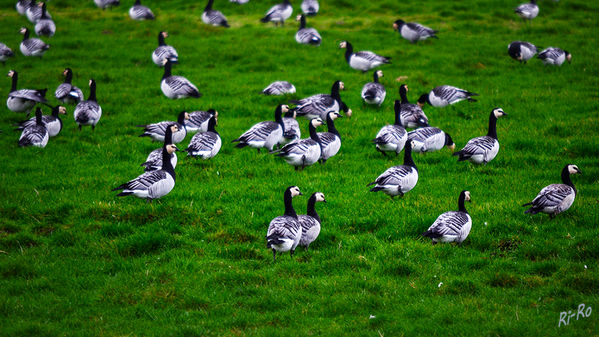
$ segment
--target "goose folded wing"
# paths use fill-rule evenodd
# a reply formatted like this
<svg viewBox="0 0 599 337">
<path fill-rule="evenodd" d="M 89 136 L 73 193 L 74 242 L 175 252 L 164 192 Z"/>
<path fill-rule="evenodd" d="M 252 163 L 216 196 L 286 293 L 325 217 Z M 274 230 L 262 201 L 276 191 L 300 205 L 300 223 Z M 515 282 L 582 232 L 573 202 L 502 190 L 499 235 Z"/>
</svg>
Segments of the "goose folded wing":
<svg viewBox="0 0 599 337">
<path fill-rule="evenodd" d="M 170 87 L 172 91 L 180 95 L 184 94 L 185 95 L 192 95 L 198 92 L 198 89 L 190 81 L 183 77 L 179 76 L 171 76 L 165 79 L 166 84 Z"/>
<path fill-rule="evenodd" d="M 565 198 L 573 192 L 572 188 L 566 185 L 562 184 L 552 184 L 542 189 L 537 197 L 533 200 L 532 204 L 536 207 L 541 208 L 558 206 Z"/>
<path fill-rule="evenodd" d="M 266 139 L 269 135 L 280 127 L 280 124 L 270 121 L 265 121 L 267 122 L 262 122 L 255 125 L 249 130 L 239 138 L 247 142 L 254 140 L 261 140 Z"/>
<path fill-rule="evenodd" d="M 210 132 L 199 134 L 195 134 L 188 148 L 200 151 L 211 151 L 217 141 L 218 137 L 216 133 Z"/>
<path fill-rule="evenodd" d="M 452 211 L 453 212 L 447 212 L 440 215 L 435 222 L 429 229 L 432 233 L 438 236 L 451 235 L 459 236 L 464 225 L 469 221 L 467 216 L 465 213 Z"/>
<path fill-rule="evenodd" d="M 139 176 L 135 179 L 130 181 L 129 182 L 118 187 L 117 189 L 140 190 L 147 190 L 153 185 L 167 178 L 167 173 L 162 170 L 146 172 Z"/>
<path fill-rule="evenodd" d="M 322 132 L 324 133 L 319 133 L 318 135 L 323 148 L 328 146 L 335 141 L 336 141 L 337 137 L 335 134 L 328 132 Z"/>
<path fill-rule="evenodd" d="M 462 152 L 472 155 L 483 154 L 492 149 L 495 145 L 495 141 L 493 138 L 486 136 L 478 137 L 470 140 L 462 150 Z"/>
<path fill-rule="evenodd" d="M 67 83 L 63 83 L 59 85 L 55 92 L 55 96 L 57 99 L 61 99 L 69 95 L 70 95 L 71 91 L 73 87 L 71 84 Z"/>
<path fill-rule="evenodd" d="M 22 89 L 9 93 L 9 97 L 13 98 L 17 98 L 29 100 L 42 103 L 48 102 L 47 101 L 40 92 L 41 91 L 29 89 Z"/>
</svg>

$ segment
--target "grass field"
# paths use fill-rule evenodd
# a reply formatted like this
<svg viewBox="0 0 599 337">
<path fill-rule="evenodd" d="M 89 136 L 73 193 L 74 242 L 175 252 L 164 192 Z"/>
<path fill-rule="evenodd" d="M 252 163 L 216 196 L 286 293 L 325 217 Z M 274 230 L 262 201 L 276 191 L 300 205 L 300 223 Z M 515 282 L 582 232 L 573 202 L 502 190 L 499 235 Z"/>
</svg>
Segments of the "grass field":
<svg viewBox="0 0 599 337">
<path fill-rule="evenodd" d="M 320 14 L 306 21 L 323 35 L 320 48 L 296 44 L 297 23 L 290 19 L 283 28 L 258 21 L 274 2 L 253 0 L 242 6 L 221 0 L 214 7 L 224 12 L 232 27 L 228 29 L 205 26 L 200 19 L 205 2 L 143 0 L 158 16 L 154 22 L 133 22 L 126 13 L 133 0 L 111 10 L 101 11 L 90 1 L 49 0 L 48 6 L 58 28 L 54 38 L 42 38 L 52 46 L 43 58 L 25 58 L 18 50 L 20 26 L 33 26 L 13 9 L 16 1 L 0 0 L 0 39 L 18 54 L 1 66 L 3 74 L 12 69 L 19 71 L 19 88 L 47 88 L 51 104 L 65 66 L 74 69 L 74 83 L 88 95 L 87 80 L 94 78 L 103 115 L 95 130 L 78 131 L 69 105 L 62 132 L 43 149 L 17 147 L 18 135 L 10 125 L 25 118 L 5 108 L 0 117 L 1 174 L 0 193 L 0 336 L 265 336 L 269 335 L 460 336 L 589 336 L 598 334 L 598 313 L 558 326 L 561 312 L 599 306 L 599 184 L 599 72 L 598 51 L 599 2 L 578 0 L 540 1 L 540 15 L 529 24 L 523 23 L 511 10 L 521 1 L 390 1 L 322 0 Z M 402 156 L 385 158 L 370 143 L 381 126 L 393 122 L 393 105 L 400 83 L 408 83 L 411 102 L 437 85 L 449 84 L 479 93 L 478 103 L 463 102 L 443 109 L 424 108 L 431 124 L 449 132 L 460 149 L 470 138 L 486 134 L 488 115 L 498 105 L 509 115 L 497 122 L 501 148 L 497 158 L 484 167 L 456 161 L 448 149 L 414 157 L 421 177 L 416 187 L 403 198 L 391 199 L 381 193 L 371 193 L 366 185 L 390 166 L 402 164 Z M 334 80 L 346 83 L 342 98 L 353 111 L 353 116 L 336 121 L 343 141 L 339 155 L 298 173 L 277 157 L 249 149 L 236 149 L 230 142 L 256 122 L 271 119 L 277 104 L 318 93 L 328 93 Z M 139 175 L 147 153 L 161 145 L 143 137 L 135 125 L 175 119 L 179 111 L 218 109 L 223 148 L 211 161 L 190 160 L 179 153 L 177 184 L 171 193 L 152 204 L 133 197 L 118 198 L 111 189 Z M 274 265 L 264 237 L 270 220 L 283 213 L 283 190 L 294 184 L 305 194 L 293 200 L 297 212 L 304 213 L 309 194 L 321 190 L 329 202 L 317 204 L 323 230 L 308 252 L 298 249 L 294 259 L 283 253 Z M 373 76 L 349 68 L 337 44 L 348 39 L 356 50 L 371 50 L 394 59 L 382 68 L 388 97 L 380 109 L 362 105 L 360 90 Z M 560 169 L 571 162 L 585 173 L 572 178 L 579 192 L 571 209 L 552 220 L 546 215 L 526 216 L 521 204 L 531 201 L 543 186 L 560 182 Z M 193 81 L 203 95 L 202 99 L 168 100 L 159 89 L 162 71 L 150 58 L 161 29 L 170 32 L 167 42 L 178 50 L 181 61 L 172 71 Z M 462 189 L 470 190 L 473 202 L 466 205 L 474 221 L 470 237 L 461 245 L 434 245 L 420 236 L 442 212 L 457 209 L 457 196 Z M 572 52 L 573 63 L 551 68 L 534 59 L 523 65 L 507 57 L 507 44 L 522 39 L 543 47 L 556 46 Z M 439 38 L 411 45 L 391 28 L 398 18 L 440 29 Z M 280 98 L 257 94 L 273 80 L 288 80 L 297 86 L 298 94 Z M 3 98 L 11 91 L 9 77 L 0 81 Z M 300 119 L 303 137 L 308 136 L 308 120 Z M 297 15 L 300 1 L 292 1 Z M 178 147 L 186 148 L 189 136 Z"/>
</svg>

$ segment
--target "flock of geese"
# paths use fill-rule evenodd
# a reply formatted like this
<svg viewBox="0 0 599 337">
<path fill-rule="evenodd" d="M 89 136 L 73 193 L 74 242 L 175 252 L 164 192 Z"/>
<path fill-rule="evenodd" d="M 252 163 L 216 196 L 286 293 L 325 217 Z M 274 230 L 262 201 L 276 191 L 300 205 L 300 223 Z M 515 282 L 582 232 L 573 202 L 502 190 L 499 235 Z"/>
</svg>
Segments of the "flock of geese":
<svg viewBox="0 0 599 337">
<path fill-rule="evenodd" d="M 317 94 L 301 99 L 278 105 L 274 112 L 274 120 L 264 121 L 255 124 L 233 141 L 236 148 L 251 147 L 259 151 L 264 148 L 299 171 L 318 162 L 324 164 L 341 150 L 341 135 L 334 123 L 340 117 L 351 117 L 352 111 L 342 100 L 341 93 L 345 88 L 344 83 L 338 80 L 333 82 L 330 93 Z M 418 170 L 411 153 L 438 151 L 445 147 L 455 150 L 455 143 L 448 133 L 431 125 L 422 108 L 427 104 L 437 109 L 463 101 L 475 102 L 476 93 L 449 85 L 441 85 L 421 95 L 415 104 L 407 101 L 408 85 L 403 83 L 399 89 L 400 99 L 394 101 L 395 123 L 381 127 L 372 141 L 375 149 L 384 155 L 404 153 L 403 165 L 390 167 L 368 184 L 372 192 L 380 191 L 392 197 L 403 196 L 414 188 L 418 181 Z M 188 155 L 206 160 L 217 156 L 223 143 L 217 130 L 218 112 L 211 109 L 207 111 L 180 112 L 176 121 L 164 121 L 140 126 L 144 132 L 140 135 L 162 143 L 161 147 L 151 152 L 143 163 L 144 173 L 114 189 L 121 196 L 133 195 L 148 200 L 157 199 L 166 195 L 175 187 L 178 144 L 190 133 L 195 133 L 185 151 Z M 306 215 L 296 215 L 291 199 L 302 194 L 298 186 L 289 186 L 284 193 L 285 214 L 271 220 L 267 233 L 267 247 L 272 249 L 274 261 L 278 252 L 290 251 L 291 257 L 298 245 L 307 247 L 319 236 L 321 221 L 315 209 L 316 202 L 326 202 L 324 194 L 318 191 L 310 196 Z M 96 98 L 96 80 L 89 79 L 89 94 L 85 100 L 82 90 L 72 84 L 73 70 L 67 67 L 63 72 L 65 78 L 55 91 L 55 99 L 64 104 L 76 104 L 73 115 L 79 129 L 89 125 L 93 130 L 101 118 L 103 111 Z M 159 86 L 164 94 L 169 99 L 199 98 L 203 95 L 188 78 L 172 74 L 172 65 L 179 63 L 176 48 L 166 44 L 167 32 L 158 33 L 158 45 L 151 55 L 152 62 L 165 70 Z M 531 206 L 525 213 L 546 213 L 553 217 L 571 207 L 577 192 L 569 175 L 581 173 L 576 165 L 568 164 L 561 171 L 562 184 L 553 184 L 543 188 L 532 202 L 523 206 Z M 463 242 L 471 231 L 472 221 L 464 203 L 471 200 L 470 191 L 462 191 L 458 198 L 458 210 L 441 214 L 423 235 L 435 242 Z M 16 125 L 22 131 L 19 146 L 45 147 L 50 137 L 58 136 L 62 128 L 61 114 L 67 113 L 63 105 L 52 106 L 52 115 L 43 115 L 39 105 L 35 110 L 35 116 Z M 462 149 L 453 153 L 461 161 L 469 161 L 475 164 L 487 164 L 497 156 L 499 149 L 496 124 L 498 119 L 507 115 L 501 108 L 493 108 L 490 114 L 487 135 L 470 139 Z M 570 52 L 552 46 L 540 52 L 531 42 L 515 41 L 508 46 L 508 55 L 524 64 L 536 55 L 546 64 L 558 66 L 572 58 Z M 54 36 L 56 28 L 45 2 L 37 3 L 33 0 L 19 0 L 16 5 L 16 10 L 35 25 L 34 31 L 39 36 Z M 8 110 L 29 113 L 38 103 L 48 105 L 46 90 L 18 89 L 18 73 L 11 69 L 12 87 L 7 99 Z M 339 48 L 345 49 L 345 60 L 351 68 L 364 72 L 389 64 L 392 59 L 367 50 L 355 52 L 350 41 L 341 41 Z M 316 16 L 319 11 L 318 0 L 304 0 L 301 5 L 302 14 L 296 17 L 300 24 L 294 39 L 301 44 L 319 46 L 323 40 L 316 29 L 306 27 L 306 16 Z M 438 31 L 415 22 L 396 20 L 392 26 L 405 39 L 413 43 L 437 36 Z M 373 81 L 363 85 L 361 96 L 365 104 L 382 105 L 386 97 L 386 89 L 378 80 L 383 76 L 382 70 L 374 70 Z M 30 37 L 30 30 L 24 27 L 19 31 L 24 35 L 19 49 L 24 56 L 43 56 L 51 47 L 40 39 Z M 271 7 L 260 21 L 282 25 L 294 12 L 289 0 Z M 223 13 L 213 8 L 215 0 L 208 0 L 201 17 L 205 24 L 226 27 L 231 27 Z M 283 95 L 296 93 L 296 86 L 286 81 L 275 81 L 262 90 L 263 95 Z M 137 0 L 128 12 L 132 20 L 152 20 L 156 15 Z M 516 7 L 515 12 L 525 20 L 533 20 L 539 13 L 538 5 L 533 1 Z M 0 61 L 5 62 L 15 55 L 11 49 L 0 42 Z M 301 138 L 298 116 L 308 120 L 309 137 Z M 93 0 L 102 9 L 119 5 L 119 0 Z M 230 0 L 244 5 L 250 0 Z M 316 131 L 324 124 L 327 132 Z"/>
</svg>

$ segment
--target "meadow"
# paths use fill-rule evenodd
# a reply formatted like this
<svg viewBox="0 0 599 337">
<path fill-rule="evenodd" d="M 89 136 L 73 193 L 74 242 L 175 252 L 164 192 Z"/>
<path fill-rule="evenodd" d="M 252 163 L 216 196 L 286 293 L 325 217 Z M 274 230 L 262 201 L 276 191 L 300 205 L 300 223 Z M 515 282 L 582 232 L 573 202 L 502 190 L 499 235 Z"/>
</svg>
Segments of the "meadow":
<svg viewBox="0 0 599 337">
<path fill-rule="evenodd" d="M 129 0 L 110 10 L 100 10 L 90 1 L 51 0 L 47 5 L 58 27 L 55 37 L 42 39 L 52 46 L 42 58 L 26 58 L 18 51 L 20 26 L 33 26 L 13 9 L 16 1 L 0 0 L 0 40 L 17 54 L 0 67 L 5 75 L 11 68 L 19 72 L 19 88 L 47 88 L 50 104 L 66 66 L 74 70 L 73 83 L 89 95 L 88 80 L 94 78 L 103 115 L 96 128 L 78 131 L 69 105 L 62 132 L 43 149 L 18 147 L 12 125 L 25 117 L 4 107 L 0 117 L 0 182 L 0 336 L 286 336 L 291 335 L 418 336 L 597 336 L 599 299 L 599 182 L 599 71 L 598 52 L 599 2 L 577 0 L 539 1 L 540 15 L 528 24 L 512 13 L 519 0 L 407 1 L 322 0 L 319 15 L 307 18 L 307 25 L 318 29 L 324 42 L 319 47 L 300 45 L 293 39 L 299 23 L 289 19 L 282 28 L 258 21 L 276 1 L 253 0 L 243 6 L 217 0 L 214 6 L 228 17 L 231 28 L 209 27 L 200 21 L 205 2 L 143 0 L 158 16 L 155 21 L 135 22 L 128 17 Z M 478 93 L 477 102 L 463 102 L 444 108 L 424 107 L 431 124 L 450 133 L 459 150 L 470 138 L 486 134 L 490 110 L 500 106 L 508 115 L 496 123 L 501 148 L 496 159 L 483 167 L 456 160 L 448 149 L 414 156 L 420 177 L 416 187 L 401 199 L 370 192 L 366 185 L 390 166 L 402 164 L 404 156 L 384 158 L 370 143 L 382 125 L 393 122 L 393 105 L 400 83 L 408 83 L 411 102 L 438 85 L 449 84 Z M 354 114 L 335 122 L 343 140 L 339 155 L 297 173 L 281 159 L 262 151 L 235 148 L 230 142 L 258 121 L 271 120 L 277 104 L 328 91 L 335 80 L 343 80 L 347 89 L 340 94 Z M 136 125 L 175 119 L 179 111 L 217 109 L 223 144 L 220 154 L 208 161 L 192 160 L 179 151 L 176 186 L 170 194 L 152 203 L 132 197 L 119 198 L 111 189 L 139 175 L 148 152 L 162 145 L 137 136 L 143 132 Z M 320 190 L 328 201 L 317 205 L 323 231 L 307 252 L 298 247 L 293 259 L 285 252 L 274 264 L 264 236 L 271 219 L 283 213 L 283 191 L 297 184 L 305 195 L 293 200 L 298 214 L 304 213 L 309 195 Z M 560 170 L 568 163 L 577 164 L 584 174 L 572 177 L 579 192 L 571 209 L 551 220 L 547 215 L 529 216 L 521 205 L 532 200 L 543 186 L 560 182 Z M 338 45 L 346 39 L 357 49 L 392 57 L 392 64 L 382 66 L 387 97 L 381 108 L 363 105 L 359 91 L 373 76 L 349 68 Z M 200 99 L 168 100 L 159 89 L 162 70 L 150 61 L 160 30 L 169 31 L 167 40 L 181 55 L 172 72 L 195 83 L 203 95 Z M 470 190 L 473 202 L 466 205 L 473 220 L 472 231 L 463 245 L 434 244 L 420 235 L 445 211 L 456 210 L 459 191 Z M 553 68 L 534 58 L 524 66 L 507 56 L 507 45 L 516 39 L 566 49 L 573 55 L 572 63 Z M 411 44 L 391 28 L 399 18 L 439 29 L 438 38 Z M 279 97 L 258 94 L 274 80 L 288 80 L 296 86 L 297 94 Z M 581 303 L 594 309 L 589 316 L 558 325 L 562 311 L 576 312 Z M 10 90 L 10 79 L 2 77 L 0 91 L 5 98 Z M 299 119 L 304 137 L 308 136 L 308 120 Z M 301 9 L 295 0 L 293 19 Z M 190 135 L 178 147 L 186 148 Z"/>
</svg>

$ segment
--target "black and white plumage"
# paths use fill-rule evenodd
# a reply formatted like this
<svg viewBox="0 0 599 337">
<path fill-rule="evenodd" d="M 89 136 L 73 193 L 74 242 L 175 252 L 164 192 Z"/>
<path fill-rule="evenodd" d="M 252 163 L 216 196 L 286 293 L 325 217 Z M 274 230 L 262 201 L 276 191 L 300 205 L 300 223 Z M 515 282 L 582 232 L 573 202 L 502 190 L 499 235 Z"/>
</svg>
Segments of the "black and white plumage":
<svg viewBox="0 0 599 337">
<path fill-rule="evenodd" d="M 272 152 L 273 147 L 279 143 L 285 132 L 285 128 L 282 116 L 284 112 L 285 114 L 289 109 L 287 105 L 278 105 L 275 111 L 275 121 L 263 121 L 252 126 L 249 130 L 245 132 L 238 138 L 231 142 L 240 142 L 235 146 L 238 148 L 242 148 L 248 146 L 255 148 L 260 152 L 260 148 L 265 148 Z"/>
<path fill-rule="evenodd" d="M 20 33 L 24 35 L 21 43 L 20 44 L 20 49 L 21 53 L 25 56 L 38 56 L 40 57 L 51 47 L 40 39 L 36 38 L 30 38 L 29 35 L 30 34 L 29 29 L 22 27 Z"/>
<path fill-rule="evenodd" d="M 274 22 L 277 26 L 279 22 L 284 26 L 284 21 L 290 17 L 293 11 L 292 5 L 289 0 L 284 0 L 282 3 L 275 5 L 268 10 L 265 15 L 260 21 L 264 23 L 269 22 Z"/>
<path fill-rule="evenodd" d="M 295 110 L 289 109 L 283 118 L 284 128 L 284 133 L 281 139 L 278 144 L 280 145 L 284 145 L 301 139 L 301 131 L 298 123 L 296 119 L 297 118 L 297 114 Z"/>
<path fill-rule="evenodd" d="M 373 68 L 375 68 L 383 64 L 387 64 L 391 63 L 391 57 L 386 57 L 378 55 L 370 51 L 360 51 L 356 53 L 353 52 L 353 47 L 351 43 L 347 41 L 342 41 L 340 44 L 340 48 L 346 48 L 345 56 L 346 60 L 351 68 L 365 72 Z"/>
<path fill-rule="evenodd" d="M 20 0 L 16 3 L 16 7 L 15 5 L 17 12 L 21 15 L 26 15 L 26 11 L 32 4 L 35 5 L 35 0 Z"/>
<path fill-rule="evenodd" d="M 451 86 L 447 85 L 443 85 L 437 87 L 432 90 L 427 94 L 422 94 L 418 101 L 418 105 L 423 106 L 427 103 L 434 107 L 444 107 L 465 100 L 476 102 L 476 100 L 470 97 L 479 95 L 476 93 L 470 92 L 466 90 Z"/>
<path fill-rule="evenodd" d="M 399 90 L 401 100 L 399 106 L 396 100 L 394 108 L 400 108 L 400 117 L 403 125 L 408 128 L 427 127 L 429 122 L 428 118 L 423 111 L 421 107 L 417 104 L 413 104 L 408 101 L 407 97 L 408 87 L 406 84 L 401 84 Z"/>
<path fill-rule="evenodd" d="M 375 104 L 379 106 L 383 103 L 386 96 L 386 91 L 384 86 L 379 83 L 379 78 L 384 76 L 382 70 L 376 70 L 373 75 L 373 82 L 369 82 L 364 85 L 361 92 L 361 96 L 364 101 L 369 104 Z"/>
<path fill-rule="evenodd" d="M 486 164 L 495 158 L 499 150 L 499 143 L 497 138 L 496 123 L 498 118 L 507 115 L 501 108 L 494 108 L 491 112 L 489 119 L 489 126 L 487 135 L 470 139 L 463 149 L 452 154 L 459 157 L 458 161 L 468 160 L 476 164 Z"/>
<path fill-rule="evenodd" d="M 46 7 L 46 3 L 42 3 L 42 13 L 40 18 L 35 24 L 34 29 L 35 33 L 39 36 L 46 36 L 50 37 L 54 35 L 56 30 L 56 26 L 52 19 L 48 16 Z"/>
<path fill-rule="evenodd" d="M 276 262 L 276 253 L 290 251 L 290 256 L 293 257 L 295 249 L 299 243 L 302 236 L 302 228 L 298 220 L 298 216 L 293 207 L 292 200 L 293 198 L 302 194 L 298 186 L 289 186 L 284 193 L 284 199 L 285 211 L 283 215 L 272 219 L 269 225 L 266 236 L 267 244 L 267 248 L 272 249 L 273 255 L 273 263 Z"/>
<path fill-rule="evenodd" d="M 102 110 L 101 106 L 97 103 L 96 92 L 96 83 L 94 79 L 90 79 L 89 84 L 90 90 L 90 94 L 87 100 L 82 101 L 78 103 L 74 111 L 74 117 L 75 121 L 78 125 L 80 131 L 83 125 L 91 125 L 93 131 L 96 125 L 100 119 L 102 115 Z"/>
<path fill-rule="evenodd" d="M 42 113 L 41 108 L 37 107 L 35 114 L 35 123 L 23 129 L 21 136 L 20 136 L 18 144 L 22 147 L 27 146 L 31 146 L 43 148 L 47 145 L 49 137 L 48 131 L 42 120 Z"/>
<path fill-rule="evenodd" d="M 198 90 L 196 86 L 184 77 L 180 76 L 175 76 L 171 75 L 172 62 L 167 59 L 163 60 L 164 68 L 164 73 L 161 82 L 161 89 L 165 96 L 171 99 L 179 99 L 191 97 L 194 98 L 200 98 L 202 95 Z"/>
<path fill-rule="evenodd" d="M 321 220 L 318 214 L 315 209 L 316 202 L 322 202 L 326 203 L 325 195 L 321 192 L 316 192 L 312 194 L 308 201 L 307 210 L 307 215 L 298 215 L 298 220 L 302 229 L 302 235 L 300 240 L 299 245 L 304 247 L 307 251 L 310 244 L 315 241 L 319 234 L 321 229 Z"/>
<path fill-rule="evenodd" d="M 17 90 L 18 74 L 15 70 L 10 70 L 7 76 L 12 78 L 11 89 L 7 99 L 7 106 L 11 111 L 16 112 L 25 112 L 29 113 L 32 108 L 38 103 L 44 103 L 48 101 L 45 98 L 46 93 L 47 89 L 38 90 L 30 89 L 21 89 Z"/>
<path fill-rule="evenodd" d="M 524 41 L 513 41 L 508 46 L 508 52 L 509 56 L 516 60 L 522 62 L 520 63 L 525 63 L 536 55 L 538 51 L 536 46 L 531 43 Z"/>
<path fill-rule="evenodd" d="M 193 133 L 198 132 L 202 133 L 208 131 L 208 125 L 211 118 L 213 116 L 217 113 L 214 109 L 210 109 L 206 111 L 194 111 L 189 113 L 189 118 L 185 122 L 185 127 L 188 133 Z"/>
<path fill-rule="evenodd" d="M 318 136 L 321 146 L 321 150 L 320 163 L 324 164 L 330 158 L 336 155 L 340 149 L 341 145 L 341 138 L 339 133 L 334 124 L 334 120 L 338 118 L 342 117 L 339 113 L 331 112 L 327 115 L 326 123 L 328 132 L 319 132 Z"/>
<path fill-rule="evenodd" d="M 300 25 L 296 33 L 295 38 L 296 42 L 303 44 L 308 44 L 318 46 L 321 44 L 322 40 L 321 36 L 316 29 L 312 28 L 306 28 L 306 20 L 304 15 L 298 15 L 296 20 L 300 21 Z"/>
<path fill-rule="evenodd" d="M 3 43 L 0 43 L 0 63 L 1 61 L 4 65 L 9 58 L 14 57 L 14 53 L 11 48 L 10 48 Z"/>
<path fill-rule="evenodd" d="M 186 149 L 188 156 L 199 157 L 204 160 L 210 159 L 217 155 L 220 150 L 222 143 L 219 133 L 216 131 L 215 127 L 217 124 L 218 113 L 214 113 L 210 119 L 208 125 L 208 130 L 203 133 L 198 133 L 193 136 L 188 147 Z"/>
<path fill-rule="evenodd" d="M 319 10 L 319 4 L 318 0 L 303 0 L 300 7 L 303 13 L 308 16 L 316 16 Z"/>
<path fill-rule="evenodd" d="M 539 53 L 537 57 L 542 60 L 544 64 L 549 65 L 554 65 L 561 66 L 566 60 L 571 64 L 572 55 L 567 51 L 559 48 L 553 47 L 548 47 Z"/>
<path fill-rule="evenodd" d="M 98 8 L 105 9 L 111 7 L 115 7 L 120 5 L 120 1 L 118 0 L 94 0 L 94 2 Z"/>
<path fill-rule="evenodd" d="M 293 109 L 297 111 L 297 116 L 302 116 L 308 119 L 319 118 L 324 120 L 329 112 L 338 112 L 344 105 L 340 96 L 340 90 L 344 90 L 344 83 L 341 81 L 335 81 L 331 89 L 331 94 L 316 94 L 300 100 L 293 100 L 289 102 L 298 105 Z M 348 115 L 349 117 L 351 114 L 351 109 Z"/>
<path fill-rule="evenodd" d="M 151 20 L 155 19 L 155 15 L 153 13 L 150 8 L 141 4 L 141 0 L 136 0 L 134 4 L 129 10 L 129 15 L 131 19 L 136 20 Z"/>
<path fill-rule="evenodd" d="M 550 215 L 551 218 L 555 217 L 556 215 L 569 209 L 573 203 L 577 193 L 577 191 L 570 177 L 571 174 L 582 174 L 581 170 L 576 165 L 568 164 L 562 170 L 561 174 L 562 184 L 552 184 L 545 187 L 539 192 L 532 202 L 524 204 L 523 206 L 532 206 L 524 212 L 526 213 L 535 214 L 542 212 Z"/>
<path fill-rule="evenodd" d="M 48 132 L 49 137 L 54 137 L 59 134 L 62 129 L 63 125 L 62 121 L 59 116 L 59 114 L 66 114 L 66 109 L 62 106 L 56 106 L 52 108 L 52 115 L 42 115 L 42 122 L 46 128 Z M 37 123 L 37 116 L 28 120 L 20 122 L 18 126 L 17 130 L 23 130 Z"/>
<path fill-rule="evenodd" d="M 84 98 L 82 91 L 77 87 L 72 85 L 72 81 L 73 73 L 70 68 L 66 68 L 63 72 L 65 78 L 64 82 L 59 85 L 55 91 L 55 98 L 63 103 L 68 104 L 74 104 L 82 101 Z"/>
<path fill-rule="evenodd" d="M 140 165 L 144 167 L 144 171 L 153 171 L 157 170 L 162 169 L 162 152 L 163 148 L 160 147 L 149 154 L 145 162 Z M 172 144 L 172 135 L 178 131 L 179 127 L 175 124 L 172 124 L 167 127 L 167 131 L 165 133 L 163 146 L 165 145 Z M 170 153 L 170 162 L 173 168 L 175 168 L 178 160 L 176 152 Z"/>
<path fill-rule="evenodd" d="M 178 54 L 174 47 L 166 44 L 164 38 L 168 37 L 168 33 L 164 31 L 161 31 L 158 36 L 158 47 L 153 51 L 152 55 L 152 59 L 155 64 L 161 67 L 165 66 L 165 61 L 169 59 L 171 63 L 178 63 Z"/>
<path fill-rule="evenodd" d="M 539 8 L 537 4 L 536 5 L 536 0 L 532 0 L 528 3 L 524 3 L 515 8 L 514 11 L 517 14 L 523 19 L 526 19 L 531 20 L 538 16 L 539 10 Z"/>
<path fill-rule="evenodd" d="M 470 232 L 472 225 L 472 220 L 465 207 L 464 201 L 471 201 L 470 191 L 462 191 L 459 196 L 458 202 L 459 210 L 446 212 L 438 216 L 434 223 L 430 226 L 428 230 L 421 235 L 431 238 L 433 244 L 440 242 L 456 242 L 460 244 L 466 239 Z"/>
<path fill-rule="evenodd" d="M 156 141 L 163 142 L 165 138 L 165 135 L 169 126 L 175 124 L 178 130 L 172 134 L 172 143 L 176 144 L 182 141 L 187 136 L 187 131 L 185 126 L 186 122 L 189 118 L 189 114 L 185 111 L 181 111 L 178 116 L 177 122 L 169 121 L 163 121 L 156 123 L 144 125 L 138 125 L 138 127 L 143 127 L 145 132 L 138 137 L 149 137 Z"/>
<path fill-rule="evenodd" d="M 455 145 L 450 135 L 438 128 L 434 127 L 422 127 L 408 133 L 408 140 L 412 141 L 413 146 L 412 151 L 421 153 L 424 152 L 430 152 L 437 151 L 446 146 L 453 151 L 455 149 Z"/>
<path fill-rule="evenodd" d="M 261 93 L 265 95 L 279 95 L 292 94 L 296 93 L 296 89 L 294 85 L 289 82 L 285 81 L 275 81 L 270 84 L 264 89 L 263 89 Z"/>
<path fill-rule="evenodd" d="M 369 190 L 372 192 L 382 191 L 392 198 L 398 195 L 402 196 L 414 188 L 418 181 L 418 170 L 412 158 L 412 146 L 411 142 L 407 142 L 405 146 L 404 155 L 404 163 L 405 164 L 391 167 L 382 173 L 375 181 L 368 184 L 367 186 L 376 185 Z"/>
<path fill-rule="evenodd" d="M 230 27 L 228 23 L 227 19 L 220 11 L 212 9 L 213 4 L 214 0 L 208 0 L 208 2 L 201 17 L 203 22 L 206 24 L 215 26 Z"/>
<path fill-rule="evenodd" d="M 309 166 L 315 163 L 321 158 L 322 150 L 322 145 L 318 134 L 316 130 L 317 127 L 324 124 L 321 118 L 314 118 L 309 123 L 310 138 L 302 139 L 298 141 L 287 144 L 282 148 L 273 152 L 276 156 L 281 157 L 290 165 L 294 166 L 295 170 L 303 169 L 307 166 Z"/>
<path fill-rule="evenodd" d="M 380 129 L 373 141 L 376 147 L 377 151 L 381 152 L 385 157 L 387 152 L 395 152 L 396 156 L 399 154 L 404 147 L 408 139 L 408 134 L 402 123 L 401 116 L 400 102 L 396 99 L 395 103 L 394 114 L 395 117 L 394 124 L 390 125 L 386 125 Z"/>
<path fill-rule="evenodd" d="M 414 22 L 409 22 L 407 23 L 402 20 L 396 20 L 393 24 L 393 28 L 398 31 L 403 38 L 413 43 L 430 38 L 439 38 L 435 35 L 438 31 L 422 25 L 418 23 Z"/>
<path fill-rule="evenodd" d="M 230 2 L 240 4 L 245 4 L 249 2 L 251 0 L 230 0 Z"/>
<path fill-rule="evenodd" d="M 37 23 L 37 21 L 41 19 L 42 15 L 42 8 L 45 4 L 45 2 L 41 2 L 36 4 L 35 1 L 31 1 L 29 6 L 27 8 L 25 13 L 28 19 L 31 23 Z M 51 17 L 50 13 L 46 12 L 47 17 L 51 19 Z"/>
</svg>

